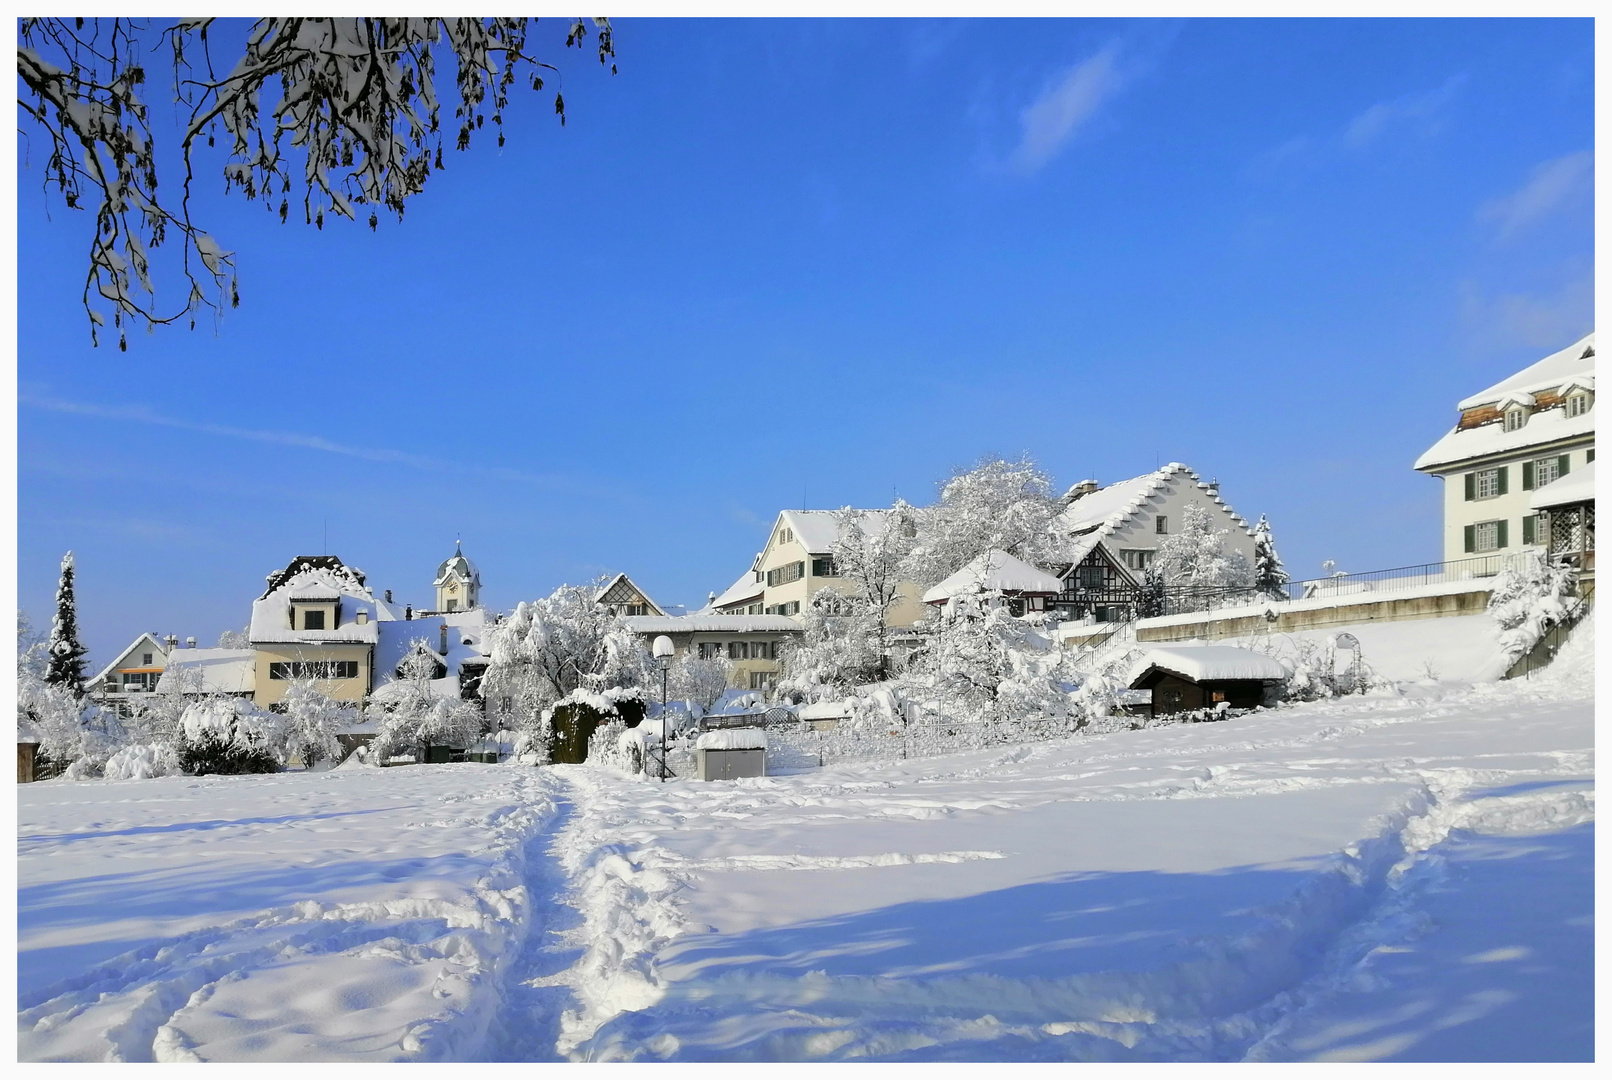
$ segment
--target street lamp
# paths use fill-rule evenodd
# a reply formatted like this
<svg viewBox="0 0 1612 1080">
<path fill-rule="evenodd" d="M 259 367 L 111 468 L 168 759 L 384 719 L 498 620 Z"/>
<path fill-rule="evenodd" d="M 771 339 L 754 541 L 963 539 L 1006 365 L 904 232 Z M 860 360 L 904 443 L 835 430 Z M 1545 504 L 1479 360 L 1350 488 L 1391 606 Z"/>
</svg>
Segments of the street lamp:
<svg viewBox="0 0 1612 1080">
<path fill-rule="evenodd" d="M 666 775 L 667 680 L 668 672 L 676 648 L 670 638 L 664 634 L 656 637 L 652 645 L 652 653 L 661 671 L 662 679 L 662 711 L 660 716 L 662 752 L 660 763 L 661 778 L 664 783 Z"/>
</svg>

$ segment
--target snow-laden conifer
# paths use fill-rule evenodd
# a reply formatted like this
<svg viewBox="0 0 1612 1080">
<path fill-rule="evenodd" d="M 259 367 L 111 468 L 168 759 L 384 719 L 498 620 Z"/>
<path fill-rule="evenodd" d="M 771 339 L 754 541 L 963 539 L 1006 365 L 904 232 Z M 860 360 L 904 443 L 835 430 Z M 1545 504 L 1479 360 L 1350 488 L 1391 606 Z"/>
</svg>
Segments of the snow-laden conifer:
<svg viewBox="0 0 1612 1080">
<path fill-rule="evenodd" d="M 1286 599 L 1289 576 L 1277 552 L 1269 522 L 1262 514 L 1254 529 L 1254 545 L 1253 588 L 1262 595 L 1277 599 Z"/>
<path fill-rule="evenodd" d="M 73 552 L 68 551 L 61 561 L 60 576 L 56 597 L 56 608 L 49 639 L 48 666 L 44 677 L 46 682 L 63 689 L 76 696 L 83 696 L 84 658 L 87 652 L 78 639 L 74 584 L 75 568 Z"/>
</svg>

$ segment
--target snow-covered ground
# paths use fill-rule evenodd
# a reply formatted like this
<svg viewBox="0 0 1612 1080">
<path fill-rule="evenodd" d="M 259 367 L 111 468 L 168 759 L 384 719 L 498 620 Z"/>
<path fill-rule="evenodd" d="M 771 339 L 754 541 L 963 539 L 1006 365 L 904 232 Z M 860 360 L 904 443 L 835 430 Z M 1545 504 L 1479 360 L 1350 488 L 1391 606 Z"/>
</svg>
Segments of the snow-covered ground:
<svg viewBox="0 0 1612 1080">
<path fill-rule="evenodd" d="M 1168 727 L 905 761 L 867 762 L 737 782 L 657 784 L 590 767 L 435 766 L 246 778 L 36 784 L 19 789 L 20 1054 L 23 1058 L 390 1059 L 410 1058 L 775 1059 L 1590 1059 L 1592 1055 L 1593 622 L 1584 624 L 1553 667 L 1531 681 L 1469 686 L 1423 681 L 1399 695 L 1357 697 L 1261 712 L 1222 723 Z"/>
</svg>

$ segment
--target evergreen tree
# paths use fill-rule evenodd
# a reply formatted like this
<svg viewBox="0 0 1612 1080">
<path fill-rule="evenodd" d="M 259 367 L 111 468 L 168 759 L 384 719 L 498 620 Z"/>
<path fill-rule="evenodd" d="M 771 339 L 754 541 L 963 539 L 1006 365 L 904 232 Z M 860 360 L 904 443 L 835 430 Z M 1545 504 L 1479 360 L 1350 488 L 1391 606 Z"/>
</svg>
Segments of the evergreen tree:
<svg viewBox="0 0 1612 1080">
<path fill-rule="evenodd" d="M 1137 595 L 1136 614 L 1138 618 L 1151 618 L 1165 615 L 1165 585 L 1161 574 L 1155 566 L 1149 565 L 1146 569 L 1141 587 Z"/>
<path fill-rule="evenodd" d="M 1259 593 L 1275 598 L 1286 599 L 1289 577 L 1276 551 L 1270 525 L 1263 514 L 1254 530 L 1255 547 L 1254 560 L 1254 587 Z"/>
<path fill-rule="evenodd" d="M 49 657 L 45 680 L 49 684 L 66 690 L 76 696 L 82 696 L 83 690 L 85 649 L 78 640 L 74 588 L 74 555 L 70 550 L 61 561 L 61 574 L 56 597 L 56 609 L 49 641 Z"/>
</svg>

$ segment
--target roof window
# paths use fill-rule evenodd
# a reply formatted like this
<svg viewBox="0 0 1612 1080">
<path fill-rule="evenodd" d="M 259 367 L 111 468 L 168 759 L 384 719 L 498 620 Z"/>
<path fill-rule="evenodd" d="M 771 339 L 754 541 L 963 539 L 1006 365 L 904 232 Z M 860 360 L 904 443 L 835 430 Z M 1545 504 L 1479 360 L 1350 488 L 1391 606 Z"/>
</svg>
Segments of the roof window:
<svg viewBox="0 0 1612 1080">
<path fill-rule="evenodd" d="M 1575 390 L 1567 395 L 1565 402 L 1566 417 L 1576 417 L 1587 413 L 1591 407 L 1593 399 L 1589 392 L 1581 390 Z"/>
<path fill-rule="evenodd" d="M 1528 411 L 1520 406 L 1514 406 L 1506 409 L 1504 413 L 1504 430 L 1508 432 L 1520 430 L 1526 425 L 1528 418 Z"/>
</svg>

